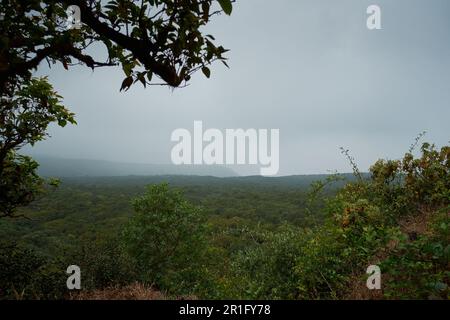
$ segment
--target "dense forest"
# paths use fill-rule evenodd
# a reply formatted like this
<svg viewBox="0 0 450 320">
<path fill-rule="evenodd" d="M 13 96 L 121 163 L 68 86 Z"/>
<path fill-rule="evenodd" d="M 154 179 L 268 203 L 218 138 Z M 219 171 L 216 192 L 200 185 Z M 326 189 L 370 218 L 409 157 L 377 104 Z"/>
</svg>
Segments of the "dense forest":
<svg viewBox="0 0 450 320">
<path fill-rule="evenodd" d="M 308 152 L 310 162 L 321 162 L 340 141 L 354 136 L 367 151 L 376 137 L 389 140 L 391 135 L 402 135 L 423 126 L 441 127 L 437 141 L 447 141 L 448 124 L 444 122 L 448 106 L 445 72 L 447 52 L 442 36 L 448 29 L 441 14 L 447 10 L 443 4 L 426 14 L 419 10 L 423 24 L 401 21 L 387 29 L 363 24 L 366 7 L 358 14 L 342 15 L 345 7 L 334 8 L 330 2 L 314 8 L 296 0 L 282 6 L 275 16 L 273 4 L 252 3 L 235 20 L 210 28 L 210 22 L 220 15 L 222 20 L 233 13 L 236 0 L 2 0 L 0 8 L 0 300 L 54 299 L 450 299 L 450 145 L 420 144 L 422 133 L 400 160 L 377 160 L 367 172 L 361 172 L 347 149 L 342 150 L 354 172 L 348 174 L 271 177 L 236 177 L 226 166 L 180 167 L 173 173 L 174 165 L 114 164 L 109 161 L 52 161 L 25 156 L 24 147 L 34 146 L 61 128 L 83 122 L 83 128 L 53 146 L 56 154 L 63 154 L 63 149 L 79 156 L 87 149 L 103 149 L 103 159 L 146 148 L 152 153 L 134 153 L 134 161 L 146 161 L 142 155 L 159 153 L 151 138 L 162 136 L 164 119 L 171 132 L 194 117 L 212 113 L 222 127 L 247 125 L 282 126 L 285 133 L 283 162 L 290 158 L 292 172 L 308 172 L 294 155 Z M 229 70 L 228 51 L 219 38 L 227 38 L 225 29 L 230 29 L 228 39 L 238 45 L 235 63 L 237 71 L 228 79 L 221 77 L 211 87 L 200 81 L 193 96 L 172 95 L 173 105 L 144 96 L 136 87 L 166 86 L 169 92 L 188 86 L 199 72 L 205 82 L 216 74 L 215 63 Z M 89 78 L 71 77 L 102 67 L 121 73 L 96 73 L 91 87 L 80 85 Z M 82 116 L 77 120 L 55 88 L 65 93 Z M 270 155 L 279 160 L 279 129 L 273 128 L 277 139 L 271 140 Z M 70 287 L 69 272 L 81 270 L 81 287 Z M 381 288 L 372 288 L 369 269 L 381 272 Z M 400 16 L 418 18 L 408 5 L 398 4 Z M 113 90 L 133 95 L 127 102 L 119 101 Z M 249 147 L 248 158 L 265 153 Z M 237 147 L 237 159 L 246 157 L 246 149 Z M 393 143 L 385 154 L 399 154 Z M 194 149 L 202 151 L 204 136 L 200 134 L 200 143 Z M 411 29 L 417 25 L 420 30 L 416 39 Z M 387 30 L 393 32 L 392 38 L 386 38 Z M 94 140 L 98 135 L 110 140 Z M 333 137 L 333 144 L 324 143 Z"/>
<path fill-rule="evenodd" d="M 430 144 L 423 144 L 420 158 L 414 158 L 410 152 L 400 161 L 378 161 L 372 166 L 369 174 L 361 174 L 356 167 L 353 175 L 296 176 L 275 178 L 253 177 L 220 178 L 193 176 L 63 177 L 59 188 L 47 190 L 45 197 L 19 210 L 22 218 L 0 219 L 1 244 L 1 298 L 76 298 L 77 294 L 66 289 L 67 265 L 79 265 L 82 271 L 82 293 L 91 299 L 89 292 L 127 291 L 128 286 L 137 283 L 168 298 L 307 299 L 386 298 L 448 298 L 450 241 L 449 181 L 450 147 L 443 147 L 440 151 Z M 370 291 L 365 286 L 367 265 L 379 264 L 383 275 L 382 290 Z"/>
</svg>

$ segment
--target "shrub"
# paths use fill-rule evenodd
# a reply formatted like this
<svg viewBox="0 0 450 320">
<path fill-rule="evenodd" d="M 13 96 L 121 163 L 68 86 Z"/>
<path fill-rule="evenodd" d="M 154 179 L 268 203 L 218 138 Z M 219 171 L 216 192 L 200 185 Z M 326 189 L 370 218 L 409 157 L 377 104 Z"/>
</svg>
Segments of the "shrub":
<svg viewBox="0 0 450 320">
<path fill-rule="evenodd" d="M 193 205 L 186 201 L 180 191 L 175 189 L 169 189 L 168 184 L 150 185 L 145 194 L 134 199 L 133 206 L 136 212 L 124 229 L 122 236 L 123 244 L 126 251 L 135 262 L 143 281 L 153 284 L 160 288 L 176 294 L 189 294 L 197 289 L 204 274 L 204 267 L 202 255 L 205 249 L 205 227 L 204 216 L 200 208 Z"/>
<path fill-rule="evenodd" d="M 401 238 L 398 244 L 388 258 L 381 263 L 381 267 L 388 276 L 384 285 L 384 292 L 386 297 L 398 299 L 450 299 L 450 272 L 449 268 L 450 262 L 450 218 L 449 213 L 450 207 L 446 207 L 437 214 L 431 225 L 429 234 L 419 235 L 418 238 L 412 241 L 405 236 Z"/>
<path fill-rule="evenodd" d="M 450 252 L 448 230 L 450 223 L 447 206 L 439 224 L 432 226 L 432 235 L 419 235 L 418 241 L 412 241 L 399 230 L 398 220 L 405 215 L 411 216 L 435 211 L 450 204 L 450 147 L 444 146 L 438 152 L 433 144 L 423 143 L 420 158 L 414 158 L 409 151 L 402 160 L 379 160 L 370 169 L 370 176 L 365 180 L 346 150 L 344 152 L 350 160 L 358 179 L 345 185 L 333 198 L 327 200 L 326 211 L 329 213 L 324 225 L 311 232 L 298 257 L 295 268 L 299 298 L 315 299 L 320 298 L 339 298 L 344 296 L 354 274 L 362 274 L 378 252 L 384 251 L 389 241 L 395 238 L 397 245 L 382 265 L 383 274 L 388 275 L 385 291 L 386 297 L 401 298 L 412 298 L 447 297 L 449 284 L 448 257 Z"/>
<path fill-rule="evenodd" d="M 302 234 L 298 229 L 286 225 L 274 232 L 263 232 L 256 236 L 258 242 L 239 252 L 235 256 L 232 263 L 231 295 L 236 298 L 245 299 L 293 299 L 297 297 L 297 291 L 296 287 L 297 275 L 294 271 L 297 257 L 301 254 Z"/>
<path fill-rule="evenodd" d="M 83 239 L 81 246 L 73 252 L 67 257 L 65 257 L 66 265 L 74 264 L 79 266 L 81 270 L 82 282 L 82 290 L 101 289 L 109 287 L 119 286 L 128 284 L 138 279 L 133 263 L 126 253 L 122 249 L 120 245 L 119 239 L 113 236 L 105 236 L 107 237 L 96 239 Z"/>
<path fill-rule="evenodd" d="M 11 245 L 7 246 L 0 246 L 0 299 L 59 299 L 63 297 L 66 291 L 66 279 L 65 268 L 57 262 L 37 253 L 33 250 L 20 245 Z"/>
</svg>

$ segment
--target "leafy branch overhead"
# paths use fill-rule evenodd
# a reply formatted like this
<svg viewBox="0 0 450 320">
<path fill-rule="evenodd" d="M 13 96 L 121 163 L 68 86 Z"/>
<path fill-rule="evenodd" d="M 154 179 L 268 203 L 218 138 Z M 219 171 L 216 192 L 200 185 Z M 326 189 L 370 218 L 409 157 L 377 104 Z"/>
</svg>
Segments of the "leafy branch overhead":
<svg viewBox="0 0 450 320">
<path fill-rule="evenodd" d="M 212 16 L 224 13 L 228 15 L 232 12 L 232 0 L 113 0 L 108 2 L 91 0 L 54 0 L 32 1 L 4 0 L 0 10 L 1 18 L 0 23 L 1 36 L 0 63 L 0 83 L 3 94 L 7 88 L 8 83 L 17 78 L 30 78 L 32 72 L 43 60 L 51 64 L 59 62 L 67 69 L 74 64 L 82 64 L 92 68 L 107 66 L 121 65 L 126 76 L 120 89 L 128 89 L 133 83 L 140 82 L 145 86 L 158 77 L 163 83 L 173 87 L 178 87 L 190 80 L 192 74 L 199 70 L 209 77 L 210 73 L 207 66 L 218 59 L 226 65 L 224 54 L 227 50 L 223 46 L 215 44 L 214 36 L 203 33 L 201 29 L 209 22 Z M 67 8 L 70 4 L 80 7 L 81 21 L 81 28 L 67 30 Z M 102 44 L 107 54 L 106 61 L 99 61 L 87 49 L 95 44 Z"/>
<path fill-rule="evenodd" d="M 127 90 L 139 80 L 144 86 L 160 79 L 165 86 L 180 87 L 190 80 L 192 74 L 200 69 L 209 78 L 211 73 L 208 66 L 217 59 L 226 65 L 225 48 L 215 44 L 214 36 L 203 33 L 202 29 L 210 20 L 212 16 L 223 13 L 230 14 L 232 10 L 232 0 L 114 0 L 110 1 L 90 0 L 2 0 L 0 8 L 0 217 L 14 216 L 16 209 L 33 201 L 43 190 L 46 182 L 37 175 L 37 162 L 16 152 L 26 145 L 45 139 L 48 125 L 55 123 L 63 127 L 68 123 L 75 123 L 74 116 L 62 105 L 61 98 L 45 78 L 33 78 L 33 73 L 43 61 L 50 66 L 60 62 L 66 70 L 77 63 L 92 68 L 121 65 L 125 75 L 120 90 Z M 72 17 L 70 6 L 77 6 L 81 17 Z M 69 17 L 79 21 L 76 28 L 72 28 Z"/>
</svg>

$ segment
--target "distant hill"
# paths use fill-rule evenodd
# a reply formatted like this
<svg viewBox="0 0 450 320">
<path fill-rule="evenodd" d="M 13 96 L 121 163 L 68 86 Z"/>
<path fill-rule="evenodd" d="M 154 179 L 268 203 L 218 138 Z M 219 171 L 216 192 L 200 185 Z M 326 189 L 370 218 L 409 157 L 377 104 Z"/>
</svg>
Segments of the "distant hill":
<svg viewBox="0 0 450 320">
<path fill-rule="evenodd" d="M 222 177 L 191 175 L 173 175 L 123 176 L 103 176 L 99 177 L 91 176 L 80 176 L 64 177 L 63 183 L 81 186 L 88 186 L 107 187 L 114 186 L 141 190 L 141 188 L 147 185 L 167 182 L 172 186 L 184 188 L 195 188 L 198 192 L 210 193 L 221 192 L 225 190 L 232 192 L 236 191 L 261 190 L 283 192 L 295 189 L 301 189 L 305 190 L 310 187 L 311 183 L 315 181 L 323 181 L 330 175 L 322 174 L 316 174 L 312 175 L 299 175 L 276 177 L 248 176 L 238 177 Z M 346 179 L 334 183 L 325 189 L 334 189 L 343 186 L 346 182 L 355 180 L 355 178 L 351 173 L 341 175 Z"/>
<path fill-rule="evenodd" d="M 179 166 L 170 164 L 153 164 L 125 163 L 100 160 L 76 159 L 72 159 L 44 156 L 37 156 L 33 155 L 33 157 L 40 165 L 38 171 L 39 175 L 50 177 L 91 177 L 124 176 L 132 176 L 178 175 L 214 176 L 217 177 L 232 177 L 237 175 L 233 170 L 227 167 L 215 165 L 207 166 L 183 165 Z"/>
</svg>

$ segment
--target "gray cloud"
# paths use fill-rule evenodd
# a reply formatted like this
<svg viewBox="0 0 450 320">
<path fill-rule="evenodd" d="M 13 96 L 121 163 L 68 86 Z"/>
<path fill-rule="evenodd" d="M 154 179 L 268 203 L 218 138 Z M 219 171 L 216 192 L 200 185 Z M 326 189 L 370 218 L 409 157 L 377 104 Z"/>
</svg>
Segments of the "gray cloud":
<svg viewBox="0 0 450 320">
<path fill-rule="evenodd" d="M 450 115 L 450 46 L 448 41 L 450 26 L 450 2 L 443 0 L 422 1 L 414 0 L 347 0 L 295 1 L 241 0 L 236 3 L 231 17 L 218 16 L 207 30 L 229 49 L 230 70 L 219 63 L 213 66 L 211 79 L 206 79 L 200 74 L 194 76 L 189 87 L 172 91 L 164 87 L 143 88 L 136 85 L 125 93 L 118 92 L 123 76 L 120 68 L 98 69 L 93 72 L 85 68 L 73 68 L 68 72 L 58 65 L 48 70 L 43 64 L 38 74 L 48 74 L 57 91 L 64 96 L 65 103 L 77 116 L 78 125 L 51 129 L 51 137 L 28 152 L 69 157 L 145 163 L 169 163 L 171 146 L 170 135 L 175 128 L 192 128 L 194 120 L 203 120 L 205 127 L 224 128 L 280 128 L 280 174 L 322 173 L 330 170 L 349 171 L 350 167 L 339 152 L 339 146 L 349 147 L 364 171 L 378 158 L 395 158 L 401 156 L 420 130 L 428 129 L 427 139 L 438 144 L 445 144 L 450 138 L 448 122 Z M 366 28 L 366 7 L 374 2 L 382 7 L 382 30 L 370 31 Z M 258 171 L 244 166 L 239 172 L 246 175 Z"/>
</svg>

